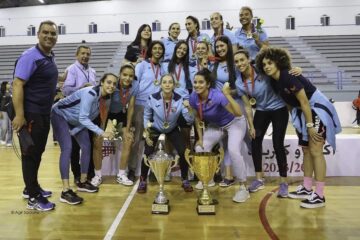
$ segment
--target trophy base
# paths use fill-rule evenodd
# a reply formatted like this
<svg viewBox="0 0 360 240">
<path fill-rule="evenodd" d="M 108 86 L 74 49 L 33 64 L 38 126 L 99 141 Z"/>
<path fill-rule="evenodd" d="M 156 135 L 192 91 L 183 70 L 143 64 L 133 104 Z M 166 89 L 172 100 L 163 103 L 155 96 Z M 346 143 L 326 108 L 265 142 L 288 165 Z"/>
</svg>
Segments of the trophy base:
<svg viewBox="0 0 360 240">
<path fill-rule="evenodd" d="M 196 209 L 197 209 L 198 216 L 199 215 L 213 215 L 217 214 L 215 212 L 215 205 L 213 204 L 209 205 L 198 205 Z"/>
<path fill-rule="evenodd" d="M 170 210 L 169 201 L 169 199 L 167 202 L 163 204 L 159 204 L 154 201 L 152 205 L 152 214 L 168 214 Z"/>
</svg>

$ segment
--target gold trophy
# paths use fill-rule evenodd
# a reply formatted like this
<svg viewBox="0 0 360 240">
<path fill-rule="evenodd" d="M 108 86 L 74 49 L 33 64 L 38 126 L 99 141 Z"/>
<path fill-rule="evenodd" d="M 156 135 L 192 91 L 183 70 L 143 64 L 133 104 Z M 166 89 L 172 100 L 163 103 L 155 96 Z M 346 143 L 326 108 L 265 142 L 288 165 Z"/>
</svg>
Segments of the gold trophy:
<svg viewBox="0 0 360 240">
<path fill-rule="evenodd" d="M 166 154 L 163 149 L 163 145 L 165 142 L 165 134 L 161 134 L 159 137 L 158 151 L 150 156 L 149 159 L 144 154 L 144 162 L 153 172 L 158 182 L 160 187 L 158 192 L 152 205 L 152 214 L 168 214 L 170 209 L 169 202 L 164 191 L 164 179 L 169 169 L 174 167 L 177 165 L 179 157 L 178 155 L 174 158 L 170 155 Z"/>
<path fill-rule="evenodd" d="M 221 162 L 223 161 L 224 156 L 224 152 L 222 148 L 220 148 L 219 153 L 207 152 L 200 152 L 196 153 L 194 152 L 190 154 L 190 150 L 186 148 L 185 154 L 185 158 L 188 163 L 191 170 L 195 173 L 198 178 L 203 184 L 203 188 L 198 199 L 197 211 L 199 215 L 215 215 L 215 201 L 211 196 L 208 190 L 208 184 L 210 180 L 214 177 L 215 173 L 219 171 Z"/>
</svg>

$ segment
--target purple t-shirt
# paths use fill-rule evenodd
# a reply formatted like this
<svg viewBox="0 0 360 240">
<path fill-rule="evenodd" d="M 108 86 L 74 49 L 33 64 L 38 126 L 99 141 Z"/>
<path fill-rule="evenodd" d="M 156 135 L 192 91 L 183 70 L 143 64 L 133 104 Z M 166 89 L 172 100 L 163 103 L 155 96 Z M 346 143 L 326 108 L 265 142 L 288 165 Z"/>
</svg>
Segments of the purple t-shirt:
<svg viewBox="0 0 360 240">
<path fill-rule="evenodd" d="M 25 81 L 24 90 L 24 111 L 27 112 L 43 114 L 50 114 L 51 108 L 54 101 L 54 97 L 56 93 L 56 87 L 58 76 L 58 72 L 56 64 L 55 65 L 54 55 L 48 56 L 44 55 L 37 45 L 25 51 L 18 59 L 15 67 L 14 76 L 15 77 Z"/>
<path fill-rule="evenodd" d="M 227 111 L 225 107 L 229 104 L 229 102 L 222 92 L 216 89 L 210 88 L 208 97 L 207 101 L 202 103 L 203 119 L 206 123 L 213 124 L 219 127 L 222 127 L 226 125 L 234 119 L 234 115 Z M 190 96 L 189 102 L 192 108 L 198 112 L 199 110 L 199 99 L 198 95 L 194 90 Z"/>
</svg>

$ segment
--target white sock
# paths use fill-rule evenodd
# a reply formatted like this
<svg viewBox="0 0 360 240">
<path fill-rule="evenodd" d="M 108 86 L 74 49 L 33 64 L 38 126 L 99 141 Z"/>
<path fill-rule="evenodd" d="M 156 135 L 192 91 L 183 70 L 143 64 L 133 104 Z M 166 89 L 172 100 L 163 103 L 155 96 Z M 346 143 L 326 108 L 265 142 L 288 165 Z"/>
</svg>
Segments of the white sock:
<svg viewBox="0 0 360 240">
<path fill-rule="evenodd" d="M 119 175 L 118 173 L 119 176 L 124 175 L 125 175 L 125 170 L 123 170 L 119 169 Z"/>
<path fill-rule="evenodd" d="M 95 170 L 95 175 L 96 175 L 100 177 L 102 177 L 102 175 L 101 170 Z"/>
</svg>

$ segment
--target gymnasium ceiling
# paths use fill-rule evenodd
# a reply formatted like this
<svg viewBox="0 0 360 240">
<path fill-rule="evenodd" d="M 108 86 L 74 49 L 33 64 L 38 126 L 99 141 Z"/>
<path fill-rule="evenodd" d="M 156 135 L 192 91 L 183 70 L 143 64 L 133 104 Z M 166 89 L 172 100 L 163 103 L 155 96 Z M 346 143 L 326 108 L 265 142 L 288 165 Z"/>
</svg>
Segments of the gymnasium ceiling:
<svg viewBox="0 0 360 240">
<path fill-rule="evenodd" d="M 9 8 L 18 7 L 35 6 L 42 5 L 59 4 L 70 3 L 85 2 L 100 1 L 98 0 L 43 0 L 44 2 L 45 3 L 41 3 L 37 0 L 0 0 L 0 8 Z M 105 0 L 101 0 L 103 1 Z"/>
</svg>

